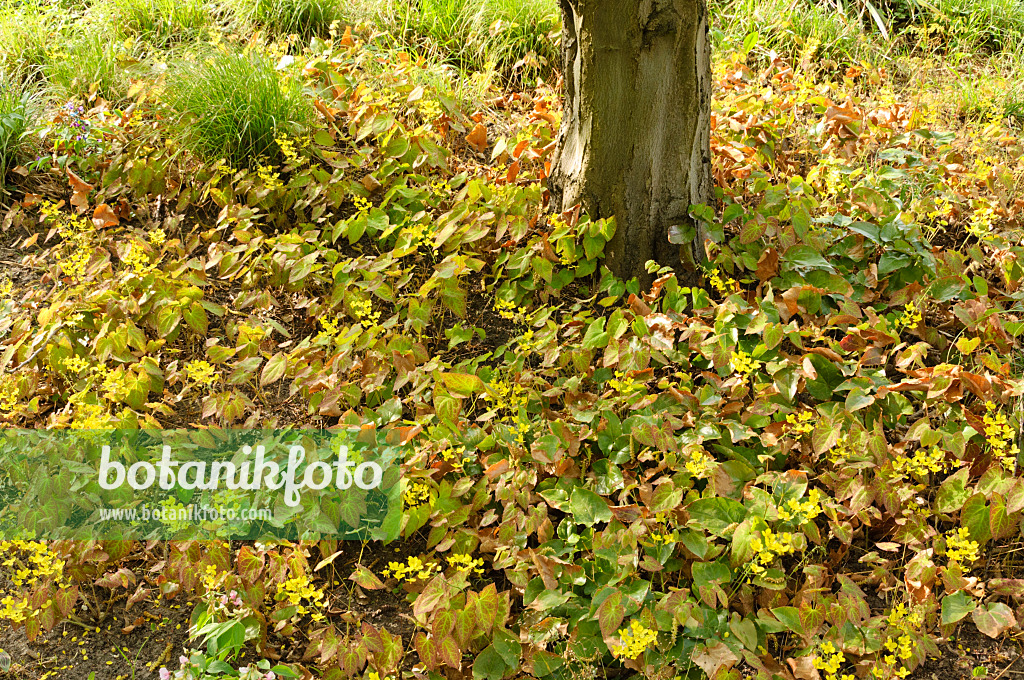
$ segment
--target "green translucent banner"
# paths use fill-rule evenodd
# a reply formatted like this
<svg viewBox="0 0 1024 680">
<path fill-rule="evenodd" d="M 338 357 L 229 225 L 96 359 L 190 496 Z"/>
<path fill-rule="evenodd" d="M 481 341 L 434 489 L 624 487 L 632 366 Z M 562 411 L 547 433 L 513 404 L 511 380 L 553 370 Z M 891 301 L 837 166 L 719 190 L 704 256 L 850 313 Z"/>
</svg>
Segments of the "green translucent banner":
<svg viewBox="0 0 1024 680">
<path fill-rule="evenodd" d="M 297 539 L 326 537 L 359 540 L 391 540 L 398 536 L 401 520 L 400 470 L 408 447 L 388 441 L 385 434 L 372 428 L 325 430 L 0 430 L 0 538 L 69 539 Z"/>
</svg>

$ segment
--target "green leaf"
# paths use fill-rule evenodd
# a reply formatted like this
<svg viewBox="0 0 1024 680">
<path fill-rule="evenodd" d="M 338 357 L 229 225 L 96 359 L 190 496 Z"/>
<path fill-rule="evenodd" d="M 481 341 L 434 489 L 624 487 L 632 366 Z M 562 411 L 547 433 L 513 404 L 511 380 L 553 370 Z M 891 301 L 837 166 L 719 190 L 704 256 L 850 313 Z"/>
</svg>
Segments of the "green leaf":
<svg viewBox="0 0 1024 680">
<path fill-rule="evenodd" d="M 495 631 L 492 645 L 501 657 L 506 667 L 511 668 L 518 668 L 522 653 L 522 647 L 520 641 L 503 628 Z"/>
<path fill-rule="evenodd" d="M 476 375 L 460 373 L 440 373 L 441 380 L 450 391 L 463 396 L 469 396 L 482 393 L 486 391 L 486 387 L 482 380 Z"/>
<path fill-rule="evenodd" d="M 799 244 L 788 249 L 783 257 L 783 261 L 787 263 L 793 268 L 804 273 L 811 270 L 818 269 L 823 269 L 832 273 L 836 273 L 834 269 L 813 247 L 803 244 Z"/>
<path fill-rule="evenodd" d="M 617 631 L 625 615 L 625 608 L 622 603 L 622 593 L 615 589 L 601 604 L 598 608 L 597 612 L 597 616 L 602 635 L 606 639 L 612 637 Z"/>
<path fill-rule="evenodd" d="M 594 492 L 580 487 L 573 488 L 570 503 L 570 509 L 575 521 L 588 527 L 600 522 L 609 522 L 612 518 L 612 513 L 605 499 Z"/>
<path fill-rule="evenodd" d="M 735 525 L 739 524 L 747 515 L 747 509 L 740 503 L 734 500 L 720 497 L 698 499 L 686 507 L 691 516 L 688 526 L 705 529 L 718 536 L 725 537 Z"/>
<path fill-rule="evenodd" d="M 552 674 L 564 665 L 564 659 L 560 656 L 542 649 L 535 649 L 532 653 L 530 660 L 532 676 L 538 678 L 546 677 Z"/>
<path fill-rule="evenodd" d="M 457 669 L 461 667 L 461 659 L 462 655 L 461 650 L 454 638 L 449 635 L 441 638 L 439 644 L 438 653 L 440 657 L 449 667 Z"/>
<path fill-rule="evenodd" d="M 492 643 L 484 649 L 477 657 L 473 664 L 473 675 L 476 680 L 501 680 L 506 672 L 506 666 L 501 656 L 495 649 Z"/>
<path fill-rule="evenodd" d="M 871 241 L 877 244 L 881 244 L 880 230 L 878 226 L 873 224 L 861 221 L 855 221 L 846 227 L 851 231 L 863 235 Z"/>
<path fill-rule="evenodd" d="M 201 335 L 205 335 L 208 331 L 209 323 L 207 313 L 201 304 L 192 304 L 185 307 L 183 314 L 186 322 L 192 330 Z"/>
<path fill-rule="evenodd" d="M 410 150 L 410 141 L 405 137 L 401 136 L 397 136 L 389 142 L 384 153 L 385 156 L 389 158 L 396 159 L 403 157 Z"/>
<path fill-rule="evenodd" d="M 592 349 L 605 347 L 608 343 L 609 339 L 609 333 L 605 332 L 605 318 L 601 317 L 590 324 L 583 339 L 582 344 L 582 349 Z"/>
<path fill-rule="evenodd" d="M 965 487 L 969 479 L 969 469 L 963 466 L 953 475 L 943 481 L 936 495 L 935 510 L 940 513 L 952 513 L 963 507 L 973 492 Z"/>
<path fill-rule="evenodd" d="M 969 529 L 972 540 L 976 541 L 983 546 L 992 538 L 990 523 L 990 510 L 984 494 L 978 493 L 972 496 L 964 503 L 961 513 L 961 524 Z"/>
<path fill-rule="evenodd" d="M 360 565 L 356 565 L 355 569 L 349 578 L 354 581 L 362 588 L 368 590 L 376 590 L 385 588 L 385 586 L 375 574 L 364 566 Z"/>
<path fill-rule="evenodd" d="M 287 366 L 287 356 L 282 353 L 277 353 L 269 360 L 262 370 L 260 378 L 260 386 L 262 387 L 273 383 L 279 380 L 284 376 Z"/>
<path fill-rule="evenodd" d="M 771 609 L 771 611 L 780 622 L 793 632 L 799 635 L 804 635 L 804 626 L 801 620 L 799 609 L 791 606 L 784 606 Z"/>
<path fill-rule="evenodd" d="M 181 311 L 177 304 L 172 304 L 162 307 L 157 314 L 157 331 L 160 337 L 164 338 L 169 336 L 177 329 L 181 319 Z"/>
<path fill-rule="evenodd" d="M 854 387 L 847 396 L 845 404 L 847 410 L 853 412 L 872 405 L 875 401 L 875 397 L 869 394 L 862 387 Z"/>
<path fill-rule="evenodd" d="M 963 591 L 959 591 L 955 594 L 945 596 L 942 600 L 941 609 L 941 620 L 943 625 L 951 625 L 961 620 L 974 610 L 977 602 Z"/>
<path fill-rule="evenodd" d="M 998 638 L 1007 630 L 1015 626 L 1017 622 L 1012 610 L 1004 603 L 987 603 L 974 610 L 973 615 L 974 622 L 980 631 L 991 638 Z"/>
</svg>

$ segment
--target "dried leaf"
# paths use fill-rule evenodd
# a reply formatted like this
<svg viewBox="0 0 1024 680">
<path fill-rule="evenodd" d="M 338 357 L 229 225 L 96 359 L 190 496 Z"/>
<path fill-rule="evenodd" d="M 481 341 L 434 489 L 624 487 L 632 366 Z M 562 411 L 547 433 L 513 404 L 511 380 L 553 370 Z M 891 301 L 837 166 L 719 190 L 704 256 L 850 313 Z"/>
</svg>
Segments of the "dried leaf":
<svg viewBox="0 0 1024 680">
<path fill-rule="evenodd" d="M 467 142 L 475 148 L 478 152 L 482 153 L 486 151 L 488 145 L 487 138 L 487 128 L 479 122 L 470 133 L 465 138 Z"/>
<path fill-rule="evenodd" d="M 109 205 L 105 203 L 101 203 L 95 209 L 93 213 L 92 220 L 97 229 L 102 229 L 118 225 L 120 222 L 120 218 Z"/>
</svg>

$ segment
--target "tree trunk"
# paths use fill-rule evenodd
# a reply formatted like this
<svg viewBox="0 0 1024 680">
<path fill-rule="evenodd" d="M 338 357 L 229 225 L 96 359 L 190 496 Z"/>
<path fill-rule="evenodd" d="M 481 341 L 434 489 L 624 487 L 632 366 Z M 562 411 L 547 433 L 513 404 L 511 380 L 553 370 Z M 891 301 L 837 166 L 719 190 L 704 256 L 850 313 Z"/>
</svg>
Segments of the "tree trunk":
<svg viewBox="0 0 1024 680">
<path fill-rule="evenodd" d="M 564 113 L 550 183 L 553 207 L 567 210 L 579 203 L 593 219 L 615 217 L 618 229 L 605 251 L 605 264 L 621 278 L 638 277 L 645 287 L 652 281 L 644 266 L 649 259 L 673 267 L 688 284 L 696 281 L 695 264 L 704 259 L 704 232 L 689 216 L 689 205 L 711 202 L 710 107 L 711 79 L 706 0 L 560 0 L 563 15 Z M 693 242 L 680 245 L 669 243 L 669 231 L 676 233 L 696 232 Z"/>
</svg>

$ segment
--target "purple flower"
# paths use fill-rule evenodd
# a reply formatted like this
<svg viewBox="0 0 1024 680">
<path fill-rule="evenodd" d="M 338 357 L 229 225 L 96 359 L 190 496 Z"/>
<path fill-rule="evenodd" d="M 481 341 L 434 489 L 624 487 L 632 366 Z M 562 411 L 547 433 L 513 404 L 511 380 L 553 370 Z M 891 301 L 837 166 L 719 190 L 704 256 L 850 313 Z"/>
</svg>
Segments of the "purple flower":
<svg viewBox="0 0 1024 680">
<path fill-rule="evenodd" d="M 159 671 L 159 676 L 160 680 L 170 680 L 171 674 L 169 670 L 163 667 L 161 667 Z"/>
</svg>

